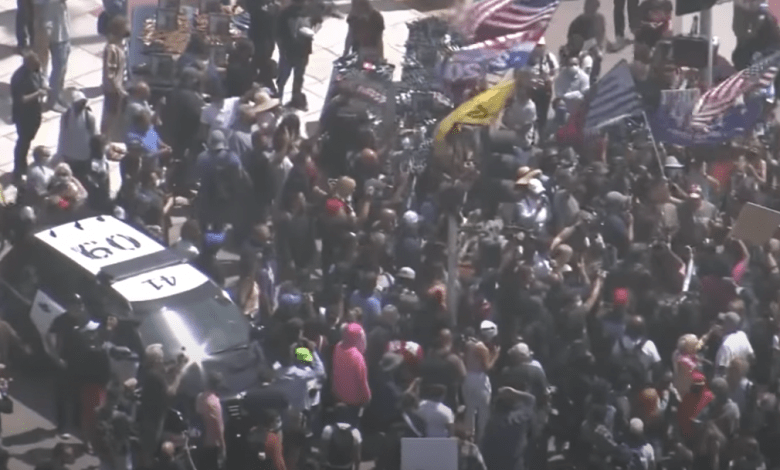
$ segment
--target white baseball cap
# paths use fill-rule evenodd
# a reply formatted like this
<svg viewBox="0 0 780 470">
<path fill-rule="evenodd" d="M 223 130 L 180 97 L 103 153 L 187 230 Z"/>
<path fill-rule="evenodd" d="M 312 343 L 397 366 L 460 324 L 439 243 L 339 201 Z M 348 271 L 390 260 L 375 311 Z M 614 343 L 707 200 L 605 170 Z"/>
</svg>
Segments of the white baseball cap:
<svg viewBox="0 0 780 470">
<path fill-rule="evenodd" d="M 484 335 L 489 339 L 494 338 L 498 333 L 497 326 L 494 322 L 487 320 L 483 320 L 480 325 L 480 332 Z"/>
</svg>

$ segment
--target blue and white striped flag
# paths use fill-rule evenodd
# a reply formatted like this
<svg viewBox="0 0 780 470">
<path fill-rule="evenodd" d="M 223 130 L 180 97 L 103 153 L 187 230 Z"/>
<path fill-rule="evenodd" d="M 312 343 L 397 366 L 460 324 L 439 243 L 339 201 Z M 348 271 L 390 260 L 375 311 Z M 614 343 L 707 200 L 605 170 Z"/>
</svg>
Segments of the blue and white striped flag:
<svg viewBox="0 0 780 470">
<path fill-rule="evenodd" d="M 624 59 L 606 74 L 603 75 L 591 90 L 588 97 L 584 129 L 585 133 L 590 133 L 630 116 L 634 116 L 642 112 L 641 100 L 636 88 L 628 63 Z"/>
</svg>

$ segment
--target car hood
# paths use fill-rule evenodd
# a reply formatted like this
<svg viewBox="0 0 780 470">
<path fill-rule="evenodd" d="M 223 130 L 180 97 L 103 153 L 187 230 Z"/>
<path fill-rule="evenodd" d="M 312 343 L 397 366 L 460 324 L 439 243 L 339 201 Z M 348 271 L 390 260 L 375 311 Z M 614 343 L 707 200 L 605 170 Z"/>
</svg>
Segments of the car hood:
<svg viewBox="0 0 780 470">
<path fill-rule="evenodd" d="M 194 397 L 204 390 L 207 377 L 212 372 L 220 373 L 224 381 L 224 389 L 220 394 L 225 396 L 234 395 L 245 391 L 259 384 L 259 373 L 265 363 L 261 349 L 257 343 L 252 343 L 244 349 L 238 349 L 219 353 L 203 359 L 198 362 L 190 364 L 185 371 L 178 391 L 184 395 Z"/>
</svg>

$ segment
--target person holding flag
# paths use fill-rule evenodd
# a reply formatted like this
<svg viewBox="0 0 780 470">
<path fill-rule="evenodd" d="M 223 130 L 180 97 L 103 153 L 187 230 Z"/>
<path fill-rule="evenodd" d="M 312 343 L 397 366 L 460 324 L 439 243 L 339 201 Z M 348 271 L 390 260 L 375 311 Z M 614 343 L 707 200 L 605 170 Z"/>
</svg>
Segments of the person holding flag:
<svg viewBox="0 0 780 470">
<path fill-rule="evenodd" d="M 462 104 L 440 122 L 437 128 L 434 143 L 434 153 L 440 156 L 447 153 L 447 139 L 450 134 L 458 131 L 461 124 L 483 126 L 487 126 L 493 124 L 503 112 L 508 99 L 516 89 L 515 80 L 508 80 L 492 87 Z M 536 117 L 535 109 L 526 92 L 525 101 L 532 106 L 525 111 L 525 118 L 530 121 L 532 128 Z"/>
</svg>

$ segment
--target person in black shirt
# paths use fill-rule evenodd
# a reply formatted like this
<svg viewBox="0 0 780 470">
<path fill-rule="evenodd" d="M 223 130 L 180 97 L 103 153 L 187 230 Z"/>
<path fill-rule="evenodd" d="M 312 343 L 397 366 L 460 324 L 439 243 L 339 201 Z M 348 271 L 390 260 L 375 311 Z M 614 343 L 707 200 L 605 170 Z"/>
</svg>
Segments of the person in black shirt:
<svg viewBox="0 0 780 470">
<path fill-rule="evenodd" d="M 70 369 L 80 394 L 80 421 L 82 437 L 86 442 L 88 449 L 92 449 L 95 438 L 96 422 L 95 410 L 102 402 L 111 373 L 108 352 L 104 347 L 103 331 L 99 330 L 100 324 L 94 321 L 90 321 L 78 330 L 78 339 L 72 354 L 68 360 Z"/>
<path fill-rule="evenodd" d="M 548 384 L 545 373 L 541 367 L 537 364 L 532 363 L 532 359 L 529 348 L 523 343 L 519 343 L 508 351 L 508 357 L 509 365 L 501 371 L 501 381 L 502 385 L 518 389 L 527 389 L 535 397 L 537 405 L 541 407 L 547 402 Z"/>
<path fill-rule="evenodd" d="M 627 45 L 629 41 L 625 39 L 626 6 L 630 32 L 634 32 L 637 28 L 639 4 L 639 0 L 614 0 L 614 7 L 615 43 L 613 46 L 614 51 L 620 50 Z"/>
<path fill-rule="evenodd" d="M 198 90 L 201 84 L 201 74 L 197 69 L 188 67 L 182 71 L 178 87 L 174 88 L 168 97 L 162 111 L 165 136 L 165 141 L 170 143 L 172 150 L 172 159 L 176 162 L 181 161 L 185 158 L 185 154 L 189 149 L 192 160 L 200 151 L 197 146 L 199 140 L 195 138 L 200 128 L 200 115 L 204 105 L 204 101 Z M 184 167 L 178 168 L 177 164 L 174 180 L 184 185 L 187 174 Z"/>
<path fill-rule="evenodd" d="M 293 75 L 293 88 L 291 105 L 302 110 L 307 110 L 306 98 L 302 91 L 304 76 L 309 57 L 312 52 L 312 44 L 314 35 L 312 21 L 306 14 L 304 0 L 293 0 L 291 4 L 285 7 L 281 12 L 278 19 L 277 41 L 279 46 L 279 55 L 280 59 L 277 83 L 279 98 L 283 96 L 285 85 L 292 72 Z"/>
<path fill-rule="evenodd" d="M 279 14 L 279 4 L 273 0 L 244 0 L 245 7 L 250 16 L 248 36 L 254 45 L 254 54 L 253 58 L 255 69 L 258 74 L 258 78 L 263 86 L 275 91 L 276 87 L 274 81 L 275 73 L 272 58 L 275 47 L 276 22 Z"/>
<path fill-rule="evenodd" d="M 584 13 L 580 15 L 569 25 L 567 36 L 570 45 L 574 36 L 581 38 L 583 46 L 587 40 L 594 40 L 596 46 L 587 51 L 578 50 L 573 52 L 577 55 L 581 52 L 590 53 L 593 63 L 590 74 L 591 78 L 591 85 L 593 85 L 600 75 L 602 58 L 601 52 L 605 49 L 606 33 L 606 24 L 604 16 L 598 12 L 600 5 L 599 0 L 589 0 L 585 2 Z"/>
<path fill-rule="evenodd" d="M 27 48 L 32 42 L 32 36 L 34 28 L 33 19 L 33 8 L 32 1 L 28 0 L 17 0 L 17 10 L 15 20 L 15 31 L 17 39 L 17 48 L 20 52 Z"/>
<path fill-rule="evenodd" d="M 312 268 L 316 256 L 315 235 L 315 221 L 307 209 L 307 202 L 303 193 L 299 192 L 289 199 L 277 222 L 277 249 L 280 273 L 287 278 L 292 278 L 298 273 Z"/>
<path fill-rule="evenodd" d="M 257 77 L 257 70 L 253 60 L 255 53 L 255 49 L 253 44 L 249 39 L 241 38 L 236 43 L 228 58 L 225 80 L 225 86 L 228 97 L 241 97 L 251 90 Z"/>
<path fill-rule="evenodd" d="M 422 380 L 421 384 L 423 388 L 433 385 L 443 385 L 446 389 L 446 395 L 443 403 L 451 409 L 456 411 L 458 402 L 457 397 L 460 387 L 466 375 L 466 369 L 460 357 L 452 351 L 453 343 L 452 332 L 446 328 L 442 328 L 437 334 L 432 349 L 427 354 L 421 366 L 420 373 Z"/>
<path fill-rule="evenodd" d="M 574 35 L 578 35 L 584 41 L 592 39 L 596 41 L 596 45 L 602 50 L 604 46 L 606 33 L 605 17 L 598 11 L 601 3 L 597 0 L 587 0 L 585 4 L 584 12 L 573 20 L 568 29 L 567 38 L 571 38 Z"/>
<path fill-rule="evenodd" d="M 53 320 L 45 340 L 47 349 L 53 353 L 56 358 L 57 372 L 55 376 L 55 402 L 57 431 L 62 439 L 69 439 L 68 429 L 74 426 L 76 419 L 75 412 L 77 407 L 76 402 L 80 394 L 77 380 L 80 359 L 78 350 L 79 340 L 79 330 L 84 324 L 85 307 L 80 298 L 76 294 L 68 303 L 66 312 Z"/>
<path fill-rule="evenodd" d="M 312 176 L 309 170 L 309 165 L 311 158 L 310 150 L 304 146 L 292 157 L 293 166 L 284 182 L 281 193 L 281 199 L 280 203 L 285 206 L 289 205 L 293 199 L 297 198 L 299 193 L 302 193 L 307 200 L 313 199 L 313 191 Z"/>
<path fill-rule="evenodd" d="M 483 456 L 488 470 L 519 469 L 526 468 L 529 440 L 537 433 L 535 417 L 533 410 L 535 401 L 532 395 L 525 392 L 508 387 L 502 387 L 498 391 L 494 410 L 488 422 L 480 449 Z"/>
<path fill-rule="evenodd" d="M 12 98 L 12 120 L 16 127 L 17 135 L 17 141 L 14 152 L 14 166 L 13 175 L 16 182 L 27 172 L 27 157 L 31 144 L 35 137 L 41 124 L 42 110 L 42 101 L 48 93 L 41 69 L 40 60 L 34 52 L 29 52 L 24 55 L 23 64 L 13 74 L 10 85 Z"/>
<path fill-rule="evenodd" d="M 275 410 L 280 413 L 289 407 L 289 403 L 283 390 L 279 387 L 273 384 L 274 372 L 269 369 L 261 369 L 258 380 L 260 385 L 247 391 L 243 400 L 243 406 L 249 417 L 250 422 L 254 425 L 261 421 L 266 410 Z"/>
</svg>

